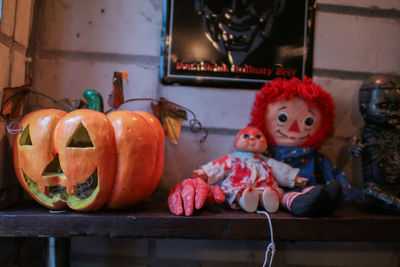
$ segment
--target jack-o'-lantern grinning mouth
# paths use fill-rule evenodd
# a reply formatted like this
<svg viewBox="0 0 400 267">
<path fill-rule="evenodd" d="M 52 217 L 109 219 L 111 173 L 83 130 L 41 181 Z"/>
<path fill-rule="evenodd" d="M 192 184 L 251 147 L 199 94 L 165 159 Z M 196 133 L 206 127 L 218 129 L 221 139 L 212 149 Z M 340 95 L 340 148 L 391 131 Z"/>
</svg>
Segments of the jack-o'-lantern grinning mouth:
<svg viewBox="0 0 400 267">
<path fill-rule="evenodd" d="M 83 200 L 88 198 L 92 195 L 96 188 L 98 183 L 97 170 L 85 181 L 85 182 L 76 186 L 76 193 L 72 194 L 72 195 L 76 197 L 80 200 Z M 56 185 L 58 186 L 52 186 L 47 188 L 48 195 L 51 197 L 56 197 L 56 199 L 58 195 L 67 196 L 64 198 L 59 199 L 62 201 L 66 201 L 70 202 L 68 195 L 66 192 L 66 187 L 61 185 Z"/>
<path fill-rule="evenodd" d="M 42 194 L 47 197 L 52 199 L 56 199 L 65 202 L 72 202 L 84 200 L 90 197 L 95 191 L 98 185 L 98 180 L 97 169 L 85 182 L 76 186 L 75 193 L 69 195 L 66 191 L 66 187 L 61 185 L 51 186 L 46 187 L 46 193 L 40 192 L 37 183 L 30 178 L 24 173 L 25 181 L 31 192 L 38 194 Z M 63 172 L 55 174 L 54 172 L 48 174 L 53 176 L 55 175 L 64 176 Z"/>
<path fill-rule="evenodd" d="M 85 182 L 77 186 L 73 195 L 80 199 L 85 199 L 89 197 L 94 191 L 98 184 L 97 169 Z M 61 179 L 66 179 L 60 165 L 58 154 L 56 154 L 53 160 L 47 166 L 42 174 L 42 178 L 58 176 L 63 178 Z M 65 186 L 59 185 L 54 186 L 50 186 L 46 187 L 46 194 L 54 196 L 67 194 Z"/>
</svg>

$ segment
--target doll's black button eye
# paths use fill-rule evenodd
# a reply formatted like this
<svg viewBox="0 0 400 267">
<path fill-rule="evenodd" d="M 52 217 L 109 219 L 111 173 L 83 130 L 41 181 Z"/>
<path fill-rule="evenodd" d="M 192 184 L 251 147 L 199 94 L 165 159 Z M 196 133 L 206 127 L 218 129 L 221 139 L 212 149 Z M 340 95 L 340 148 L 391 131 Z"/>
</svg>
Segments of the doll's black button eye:
<svg viewBox="0 0 400 267">
<path fill-rule="evenodd" d="M 288 116 L 286 114 L 282 113 L 280 115 L 279 113 L 278 120 L 281 122 L 286 122 L 288 118 Z"/>
<path fill-rule="evenodd" d="M 314 119 L 310 117 L 307 117 L 305 120 L 305 124 L 306 126 L 310 126 L 313 125 L 314 121 Z"/>
<path fill-rule="evenodd" d="M 261 139 L 261 135 L 257 135 L 256 134 L 255 139 Z"/>
<path fill-rule="evenodd" d="M 249 135 L 247 134 L 246 134 L 242 137 L 245 139 L 249 139 Z"/>
</svg>

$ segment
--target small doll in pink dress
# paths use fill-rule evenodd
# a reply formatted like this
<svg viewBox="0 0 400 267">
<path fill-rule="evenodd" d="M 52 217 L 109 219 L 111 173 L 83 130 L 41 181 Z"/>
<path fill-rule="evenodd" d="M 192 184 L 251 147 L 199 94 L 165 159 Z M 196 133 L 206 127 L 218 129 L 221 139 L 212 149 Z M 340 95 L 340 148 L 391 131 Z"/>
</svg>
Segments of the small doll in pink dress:
<svg viewBox="0 0 400 267">
<path fill-rule="evenodd" d="M 299 168 L 293 168 L 289 165 L 260 154 L 267 150 L 267 141 L 263 134 L 259 129 L 252 127 L 247 127 L 238 132 L 234 142 L 234 146 L 237 151 L 201 166 L 200 169 L 193 171 L 194 177 L 199 177 L 205 179 L 208 184 L 215 184 L 221 181 L 221 187 L 225 194 L 228 202 L 231 208 L 241 208 L 248 212 L 255 212 L 259 205 L 267 211 L 272 213 L 278 211 L 280 200 L 284 193 L 280 186 L 291 188 L 298 186 L 304 186 L 307 182 L 307 178 L 298 177 Z"/>
</svg>

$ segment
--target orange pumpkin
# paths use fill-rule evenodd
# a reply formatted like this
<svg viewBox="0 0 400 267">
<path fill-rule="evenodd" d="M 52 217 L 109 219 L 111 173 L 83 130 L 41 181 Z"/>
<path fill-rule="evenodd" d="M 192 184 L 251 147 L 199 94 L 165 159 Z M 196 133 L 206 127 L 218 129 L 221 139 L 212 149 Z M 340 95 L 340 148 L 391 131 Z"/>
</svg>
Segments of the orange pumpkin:
<svg viewBox="0 0 400 267">
<path fill-rule="evenodd" d="M 108 115 L 92 110 L 77 110 L 70 113 L 54 110 L 40 110 L 27 114 L 21 121 L 24 131 L 14 140 L 14 164 L 18 179 L 23 188 L 39 203 L 51 209 L 62 209 L 68 206 L 72 209 L 82 211 L 96 210 L 106 203 L 109 208 L 118 209 L 128 207 L 148 197 L 155 189 L 161 177 L 164 158 L 164 136 L 161 125 L 153 115 L 145 112 L 116 111 Z"/>
<path fill-rule="evenodd" d="M 164 134 L 163 129 L 159 121 L 154 116 L 146 112 L 116 111 L 107 115 L 114 128 L 117 151 L 117 166 L 114 185 L 112 193 L 107 203 L 107 207 L 114 209 L 119 209 L 128 207 L 149 197 L 159 183 L 164 165 Z"/>
</svg>

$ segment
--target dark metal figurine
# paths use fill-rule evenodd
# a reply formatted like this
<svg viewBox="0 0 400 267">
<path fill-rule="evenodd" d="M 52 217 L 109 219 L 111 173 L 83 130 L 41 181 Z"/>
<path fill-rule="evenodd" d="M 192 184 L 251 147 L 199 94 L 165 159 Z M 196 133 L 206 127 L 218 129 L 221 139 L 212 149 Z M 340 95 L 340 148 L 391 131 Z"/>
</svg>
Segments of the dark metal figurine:
<svg viewBox="0 0 400 267">
<path fill-rule="evenodd" d="M 362 163 L 362 174 L 364 183 L 359 192 L 359 196 L 363 204 L 368 210 L 393 214 L 400 214 L 400 80 L 390 76 L 374 76 L 363 83 L 359 91 L 359 108 L 365 123 L 364 127 L 357 134 L 353 136 L 350 146 L 350 153 L 356 157 L 361 157 Z"/>
</svg>

